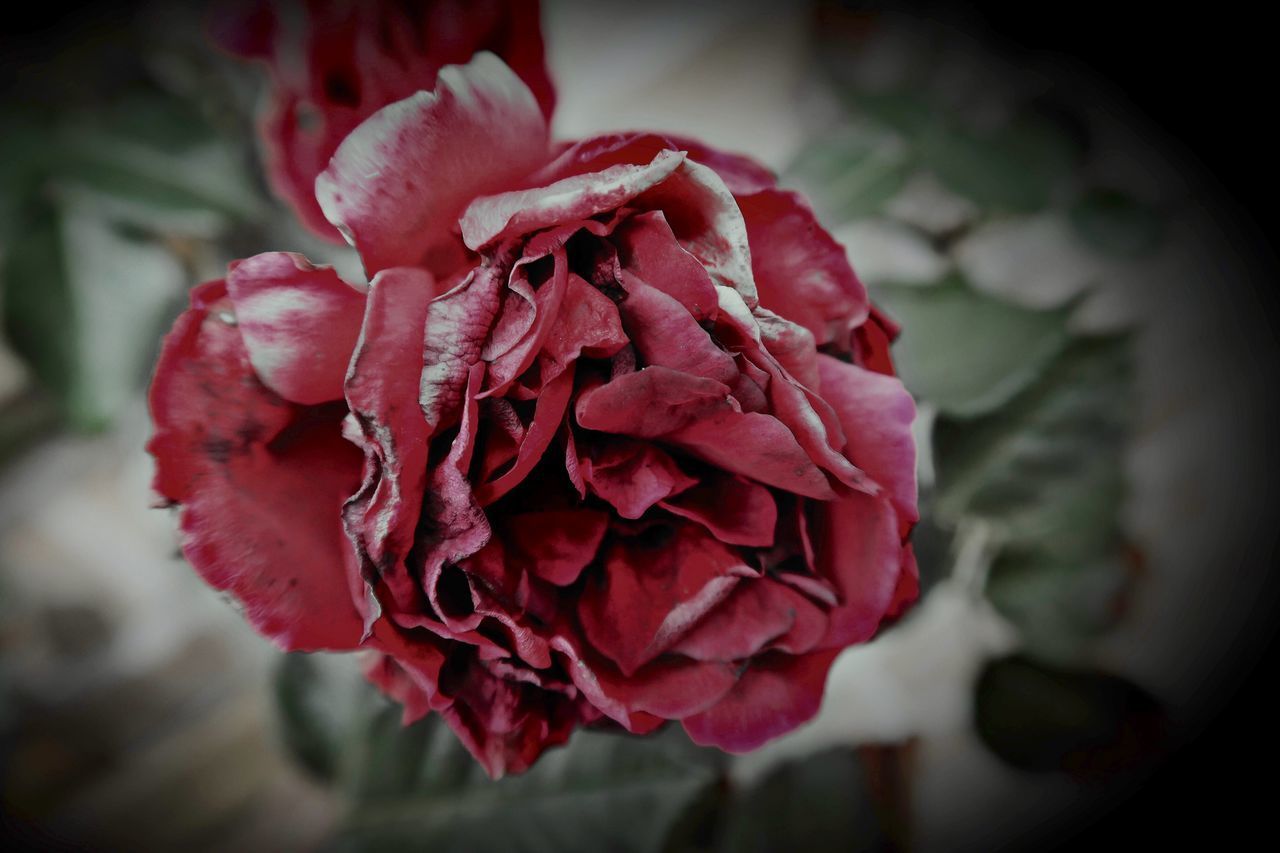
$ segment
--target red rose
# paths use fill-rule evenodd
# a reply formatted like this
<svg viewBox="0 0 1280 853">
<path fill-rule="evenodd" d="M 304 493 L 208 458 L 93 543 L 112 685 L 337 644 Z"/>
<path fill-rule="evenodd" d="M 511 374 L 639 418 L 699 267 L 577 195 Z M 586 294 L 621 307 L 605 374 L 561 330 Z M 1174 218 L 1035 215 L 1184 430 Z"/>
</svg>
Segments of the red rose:
<svg viewBox="0 0 1280 853">
<path fill-rule="evenodd" d="M 654 134 L 621 134 L 552 147 L 534 95 L 501 61 L 483 53 L 466 66 L 443 69 L 436 93 L 418 93 L 375 114 L 344 142 L 317 184 L 321 206 L 360 251 L 373 283 L 358 288 L 292 254 L 265 254 L 234 264 L 225 282 L 203 285 L 165 343 L 151 393 L 158 492 L 180 505 L 185 554 L 208 582 L 238 598 L 255 627 L 287 649 L 372 649 L 380 653 L 370 676 L 414 718 L 436 709 L 492 775 L 522 770 L 578 725 L 609 721 L 637 733 L 679 719 L 694 740 L 740 752 L 787 731 L 817 712 L 829 664 L 841 649 L 867 640 L 917 595 L 916 571 L 907 537 L 916 518 L 911 399 L 887 370 L 890 328 L 873 313 L 844 255 L 797 195 L 776 188 L 771 174 L 743 158 Z"/>
<path fill-rule="evenodd" d="M 314 183 L 342 140 L 376 110 L 421 90 L 432 90 L 441 67 L 465 62 L 481 50 L 498 54 L 528 84 L 548 118 L 554 106 L 554 89 L 546 71 L 538 0 L 420 0 L 408 3 L 391 0 L 293 0 L 226 0 L 218 5 L 210 23 L 219 44 L 243 58 L 263 61 L 269 69 L 272 87 L 259 129 L 269 177 L 273 190 L 293 207 L 305 225 L 319 235 L 339 242 L 341 238 L 316 204 Z"/>
</svg>

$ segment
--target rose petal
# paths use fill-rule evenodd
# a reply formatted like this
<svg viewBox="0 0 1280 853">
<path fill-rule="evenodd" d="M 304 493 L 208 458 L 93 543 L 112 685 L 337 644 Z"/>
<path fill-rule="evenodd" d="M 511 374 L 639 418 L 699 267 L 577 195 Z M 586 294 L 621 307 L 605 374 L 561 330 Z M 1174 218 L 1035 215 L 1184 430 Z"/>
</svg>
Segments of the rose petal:
<svg viewBox="0 0 1280 853">
<path fill-rule="evenodd" d="M 369 274 L 390 266 L 418 266 L 432 249 L 449 240 L 458 215 L 474 197 L 506 188 L 541 164 L 547 157 L 545 120 L 527 86 L 493 54 L 479 53 L 467 65 L 442 67 L 435 92 L 420 92 L 377 111 L 346 138 L 316 181 L 316 196 L 329 221 L 339 228 L 357 248 Z"/>
<path fill-rule="evenodd" d="M 416 402 L 420 379 L 421 347 L 428 305 L 435 292 L 435 283 L 426 271 L 396 267 L 378 274 L 371 284 L 362 328 L 345 383 L 346 399 L 360 431 L 361 444 L 366 454 L 368 476 L 360 491 L 343 508 L 343 521 L 363 563 L 365 577 L 384 579 L 401 610 L 411 608 L 418 598 L 418 588 L 403 562 L 413 546 L 425 485 L 430 431 Z"/>
<path fill-rule="evenodd" d="M 190 307 L 166 338 L 148 399 L 156 431 L 147 446 L 157 465 L 154 487 L 167 500 L 181 504 L 180 525 L 184 555 L 209 584 L 236 597 L 253 627 L 286 650 L 349 649 L 358 645 L 364 626 L 351 597 L 354 554 L 339 525 L 341 504 L 360 485 L 360 453 L 340 435 L 341 408 L 302 408 L 281 400 L 257 380 L 221 281 L 195 289 Z"/>
<path fill-rule="evenodd" d="M 887 498 L 854 492 L 846 498 L 815 506 L 816 519 L 811 530 L 818 574 L 832 582 L 840 598 L 840 604 L 830 612 L 831 628 L 821 645 L 826 648 L 841 647 L 869 640 L 875 633 L 893 601 L 903 563 L 901 537 L 897 515 Z"/>
<path fill-rule="evenodd" d="M 710 413 L 731 409 L 728 387 L 714 380 L 690 375 L 658 365 L 618 376 L 600 386 L 580 392 L 575 407 L 578 424 L 585 429 L 644 438 L 654 438 L 666 435 Z"/>
<path fill-rule="evenodd" d="M 633 275 L 679 301 L 696 322 L 714 318 L 717 311 L 717 295 L 709 274 L 699 261 L 679 244 L 662 211 L 652 211 L 628 219 L 615 230 L 612 241 L 617 248 L 622 266 Z"/>
<path fill-rule="evenodd" d="M 331 267 L 316 267 L 299 254 L 275 252 L 262 254 L 231 264 L 226 286 L 245 345 L 257 376 L 266 386 L 292 402 L 310 405 L 343 398 L 342 383 L 359 333 L 366 298 L 361 291 L 343 281 Z"/>
<path fill-rule="evenodd" d="M 544 186 L 486 195 L 471 202 L 459 222 L 465 245 L 476 251 L 495 243 L 567 221 L 583 219 L 615 209 L 668 178 L 681 164 L 684 155 L 663 149 L 646 165 L 618 164 L 598 172 L 571 176 Z"/>
<path fill-rule="evenodd" d="M 837 651 L 827 651 L 795 656 L 775 654 L 755 660 L 725 697 L 707 711 L 685 718 L 682 723 L 690 738 L 700 745 L 715 746 L 732 753 L 748 752 L 810 720 L 820 708 L 827 674 Z"/>
<path fill-rule="evenodd" d="M 827 619 L 823 610 L 803 595 L 767 577 L 742 581 L 727 598 L 683 637 L 671 650 L 697 660 L 726 662 L 747 659 L 767 647 L 781 648 L 790 653 L 805 653 L 819 642 L 827 630 Z"/>
<path fill-rule="evenodd" d="M 628 343 L 617 308 L 611 300 L 576 274 L 569 273 L 565 297 L 543 344 L 543 349 L 557 364 L 566 365 L 581 355 L 593 358 L 610 358 Z"/>
<path fill-rule="evenodd" d="M 508 518 L 506 528 L 510 542 L 529 562 L 529 571 L 558 587 L 573 584 L 581 572 L 594 558 L 608 526 L 608 515 L 602 512 L 582 509 L 571 510 L 525 513 Z"/>
<path fill-rule="evenodd" d="M 475 490 L 475 498 L 480 506 L 486 506 L 496 501 L 520 484 L 542 457 L 560 426 L 568 405 L 573 388 L 574 369 L 572 365 L 546 385 L 537 400 L 533 420 L 520 447 L 515 461 L 511 468 L 496 479 L 479 485 Z"/>
<path fill-rule="evenodd" d="M 613 505 L 622 518 L 638 519 L 653 505 L 698 483 L 696 479 L 685 474 L 671 456 L 650 443 L 620 441 L 608 444 L 581 460 L 579 470 L 584 481 L 593 493 Z"/>
<path fill-rule="evenodd" d="M 714 283 L 736 290 L 749 307 L 754 307 L 757 301 L 747 227 L 735 199 L 718 175 L 709 168 L 684 159 L 667 180 L 635 198 L 633 205 L 643 210 L 661 210 L 681 246 L 701 262 Z"/>
<path fill-rule="evenodd" d="M 847 455 L 862 469 L 886 489 L 900 517 L 909 524 L 918 520 L 915 446 L 911 428 L 916 412 L 914 402 L 900 380 L 822 354 L 818 360 L 821 393 L 824 399 L 830 402 L 844 426 Z"/>
<path fill-rule="evenodd" d="M 865 321 L 869 304 L 865 289 L 850 267 L 845 250 L 823 229 L 802 197 L 791 191 L 768 189 L 738 199 L 745 220 L 751 248 L 752 267 L 761 305 L 807 328 L 820 346 L 834 342 L 846 348 L 850 331 Z"/>
<path fill-rule="evenodd" d="M 735 196 L 745 195 L 774 187 L 777 182 L 776 175 L 769 169 L 744 155 L 721 151 L 688 137 L 666 134 L 667 139 L 673 147 L 687 152 L 690 159 L 713 169 Z"/>
<path fill-rule="evenodd" d="M 605 553 L 603 571 L 589 580 L 579 600 L 578 613 L 585 634 L 592 647 L 614 661 L 626 677 L 667 649 L 708 611 L 726 597 L 742 576 L 754 574 L 738 555 L 693 524 L 659 528 L 645 535 L 665 536 L 669 541 L 653 543 L 637 540 L 615 542 Z"/>
<path fill-rule="evenodd" d="M 704 479 L 702 483 L 673 497 L 665 496 L 659 505 L 672 514 L 700 523 L 723 543 L 753 547 L 770 547 L 773 543 L 777 517 L 777 507 L 767 488 L 740 477 L 719 476 Z"/>
<path fill-rule="evenodd" d="M 259 130 L 272 189 L 293 207 L 306 225 L 324 238 L 340 242 L 341 236 L 326 219 L 315 197 L 315 182 L 344 138 L 376 110 L 422 90 L 434 89 L 441 66 L 465 62 L 482 49 L 495 52 L 526 82 L 549 119 L 555 96 L 546 71 L 537 2 L 502 0 L 461 4 L 450 2 L 395 3 L 378 0 L 360 3 L 254 3 L 236 11 L 223 2 L 211 19 L 219 42 L 242 57 L 265 60 L 271 72 L 271 90 Z"/>
</svg>

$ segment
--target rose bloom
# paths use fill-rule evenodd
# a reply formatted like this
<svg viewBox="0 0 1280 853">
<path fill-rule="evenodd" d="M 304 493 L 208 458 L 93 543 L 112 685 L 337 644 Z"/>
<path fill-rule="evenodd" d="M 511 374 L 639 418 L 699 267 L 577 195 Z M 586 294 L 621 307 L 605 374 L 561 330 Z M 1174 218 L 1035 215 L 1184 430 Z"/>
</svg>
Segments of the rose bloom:
<svg viewBox="0 0 1280 853">
<path fill-rule="evenodd" d="M 158 493 L 178 505 L 184 553 L 207 582 L 237 598 L 251 624 L 286 650 L 370 650 L 370 679 L 403 705 L 406 722 L 437 710 L 492 776 L 521 771 L 580 725 L 615 726 L 640 734 L 677 719 L 696 743 L 747 751 L 809 719 L 818 710 L 828 669 L 841 649 L 866 641 L 918 595 L 917 573 L 908 537 L 917 518 L 911 398 L 890 373 L 891 325 L 872 309 L 845 256 L 802 200 L 756 163 L 688 140 L 632 132 L 552 145 L 538 100 L 493 54 L 480 54 L 467 65 L 442 69 L 435 92 L 419 92 L 374 114 L 347 138 L 316 183 L 320 207 L 358 250 L 372 282 L 354 285 L 292 253 L 267 253 L 232 264 L 225 280 L 201 285 L 164 343 L 151 392 Z"/>
<path fill-rule="evenodd" d="M 269 180 L 276 194 L 291 205 L 304 224 L 318 235 L 338 242 L 342 239 L 316 203 L 314 180 L 326 166 L 341 141 L 376 110 L 422 90 L 431 90 L 443 65 L 464 63 L 481 50 L 498 54 L 530 87 L 547 117 L 553 113 L 554 91 L 546 69 L 537 0 L 304 0 L 224 0 L 214 5 L 209 23 L 218 44 L 241 58 L 259 61 L 267 67 L 271 84 L 258 129 Z"/>
</svg>

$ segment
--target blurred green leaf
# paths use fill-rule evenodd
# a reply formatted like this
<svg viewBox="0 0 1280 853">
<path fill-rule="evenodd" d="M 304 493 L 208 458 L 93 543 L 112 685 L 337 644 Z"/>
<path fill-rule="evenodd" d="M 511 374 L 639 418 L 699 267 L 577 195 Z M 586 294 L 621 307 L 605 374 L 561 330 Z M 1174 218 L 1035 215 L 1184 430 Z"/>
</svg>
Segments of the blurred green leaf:
<svg viewBox="0 0 1280 853">
<path fill-rule="evenodd" d="M 935 405 L 941 413 L 963 417 L 977 416 L 995 410 L 1033 382 L 1067 343 L 1066 311 L 1041 312 L 1021 308 L 976 292 L 956 276 L 933 287 L 881 286 L 874 291 L 875 301 L 905 328 L 894 348 L 895 360 L 906 387 L 919 399 Z"/>
<path fill-rule="evenodd" d="M 139 239 L 92 212 L 39 201 L 29 206 L 14 230 L 0 267 L 0 283 L 3 287 L 5 332 L 14 349 L 29 363 L 40 383 L 60 398 L 73 423 L 83 428 L 96 428 L 117 414 L 142 385 L 156 347 L 155 332 L 171 312 L 186 283 L 186 273 L 172 253 L 152 240 Z"/>
<path fill-rule="evenodd" d="M 1045 207 L 1051 201 L 1055 190 L 1070 173 L 1078 156 L 1069 138 L 1046 121 L 1020 119 L 994 132 L 980 133 L 956 125 L 931 127 L 914 139 L 920 162 L 951 190 L 992 211 L 1027 212 Z"/>
<path fill-rule="evenodd" d="M 1063 669 L 1039 665 L 1019 655 L 991 662 L 980 676 L 975 693 L 975 722 L 979 736 L 996 755 L 1016 768 L 1032 771 L 1064 771 L 1084 780 L 1112 779 L 1118 773 L 1135 770 L 1149 763 L 1160 752 L 1167 738 L 1167 721 L 1157 701 L 1144 690 L 1124 680 L 1105 673 Z"/>
<path fill-rule="evenodd" d="M 1154 211 L 1123 192 L 1106 189 L 1096 189 L 1086 193 L 1070 209 L 1070 220 L 1077 233 L 1087 244 L 1105 254 L 1122 258 L 1139 257 L 1157 248 L 1163 236 L 1163 221 Z"/>
<path fill-rule="evenodd" d="M 788 173 L 788 182 L 796 184 L 812 198 L 821 218 L 829 225 L 872 215 L 879 212 L 889 200 L 901 190 L 913 169 L 908 149 L 899 139 L 878 134 L 856 134 L 851 132 L 826 139 L 802 153 Z"/>
<path fill-rule="evenodd" d="M 1114 625 L 1134 573 L 1121 550 L 1114 548 L 1109 551 L 1074 560 L 1059 560 L 1036 550 L 1011 551 L 1000 555 L 991 568 L 986 588 L 987 597 L 1000 613 L 1017 627 L 1022 648 L 1034 659 L 1066 664 L 1087 656 L 1089 644 Z"/>
<path fill-rule="evenodd" d="M 770 853 L 784 850 L 823 851 L 877 851 L 893 849 L 875 806 L 865 768 L 856 751 L 848 748 L 837 748 L 786 763 L 734 797 L 725 817 L 717 849 L 734 853 Z"/>
<path fill-rule="evenodd" d="M 1118 537 L 1118 512 L 1123 493 L 1122 457 L 1133 401 L 1127 337 L 1119 335 L 1074 338 L 1036 382 L 999 410 L 971 420 L 940 419 L 934 430 L 938 490 L 937 513 L 953 521 L 967 514 L 989 520 L 1003 540 L 1012 544 L 1029 544 L 1064 561 L 1094 555 Z"/>
<path fill-rule="evenodd" d="M 364 774 L 369 781 L 378 780 L 379 788 L 367 789 L 329 848 L 344 851 L 423 849 L 446 851 L 655 851 L 667 849 L 676 833 L 689 828 L 698 814 L 710 809 L 719 775 L 711 766 L 693 762 L 680 750 L 667 747 L 660 738 L 578 731 L 567 747 L 548 752 L 525 774 L 491 782 L 434 714 L 378 745 L 366 754 L 380 757 L 378 771 Z M 404 784 L 413 775 L 417 771 L 412 792 L 393 797 L 383 786 L 389 778 Z M 381 715 L 384 725 L 398 709 L 387 708 Z"/>
</svg>

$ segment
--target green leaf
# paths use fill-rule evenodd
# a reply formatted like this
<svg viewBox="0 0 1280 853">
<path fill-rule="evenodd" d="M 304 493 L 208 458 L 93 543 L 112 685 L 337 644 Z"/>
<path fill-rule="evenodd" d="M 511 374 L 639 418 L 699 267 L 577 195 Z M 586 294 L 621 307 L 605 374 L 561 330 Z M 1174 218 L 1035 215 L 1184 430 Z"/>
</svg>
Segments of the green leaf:
<svg viewBox="0 0 1280 853">
<path fill-rule="evenodd" d="M 1118 539 L 1118 512 L 1124 489 L 1122 455 L 1129 428 L 1132 394 L 1128 340 L 1124 335 L 1074 338 L 1033 386 L 1026 389 L 1002 409 L 972 420 L 940 419 L 935 428 L 935 461 L 938 488 L 937 513 L 953 521 L 965 515 L 988 519 L 1004 542 L 1032 546 L 1061 560 L 1082 559 L 1098 553 Z"/>
<path fill-rule="evenodd" d="M 1075 560 L 1060 560 L 1035 550 L 1010 551 L 1000 555 L 991 566 L 985 594 L 999 612 L 1018 628 L 1021 648 L 1037 660 L 1067 664 L 1087 657 L 1090 643 L 1114 625 L 1121 613 L 1124 600 L 1133 576 L 1133 569 L 1120 549 L 1114 548 L 1107 552 Z"/>
<path fill-rule="evenodd" d="M 961 417 L 977 416 L 999 407 L 1034 381 L 1065 345 L 1068 337 L 1065 311 L 1040 312 L 1021 308 L 976 292 L 955 276 L 933 287 L 880 286 L 872 293 L 876 301 L 904 327 L 894 349 L 895 360 L 906 387 L 919 399 L 935 405 L 940 413 Z"/>
<path fill-rule="evenodd" d="M 407 728 L 398 728 L 398 709 L 387 705 L 375 714 L 370 736 L 361 740 L 350 768 L 355 806 L 333 841 L 330 849 L 346 851 L 425 849 L 448 851 L 662 851 L 696 826 L 714 801 L 720 774 L 712 762 L 698 757 L 668 733 L 647 737 L 578 731 L 566 747 L 549 751 L 525 774 L 492 782 L 435 714 Z"/>
<path fill-rule="evenodd" d="M 886 203 L 902 189 L 913 168 L 907 147 L 897 138 L 876 134 L 845 133 L 823 141 L 802 153 L 788 173 L 788 182 L 795 184 L 811 197 L 823 221 L 832 224 L 873 215 L 881 211 Z"/>
<path fill-rule="evenodd" d="M 928 129 L 914 139 L 921 163 L 951 190 L 992 211 L 1026 212 L 1043 208 L 1050 202 L 1056 189 L 1070 173 L 1077 159 L 1075 147 L 1067 136 L 1047 122 L 1028 118 L 1017 120 L 995 132 L 981 133 L 953 125 Z"/>
<path fill-rule="evenodd" d="M 975 692 L 975 723 L 979 736 L 998 757 L 1016 768 L 1031 771 L 1064 771 L 1084 780 L 1104 779 L 1148 765 L 1167 742 L 1167 720 L 1158 702 L 1144 690 L 1120 678 L 1104 673 L 1041 666 L 1019 655 L 991 662 L 980 677 Z"/>
<path fill-rule="evenodd" d="M 353 731 L 361 724 L 359 717 L 366 690 L 360 675 L 345 657 L 315 654 L 291 653 L 281 656 L 275 671 L 274 687 L 277 729 L 289 754 L 311 775 L 327 783 L 337 783 Z"/>
<path fill-rule="evenodd" d="M 3 286 L 5 331 L 14 348 L 30 364 L 37 379 L 60 399 L 73 422 L 83 428 L 98 428 L 119 412 L 144 384 L 157 345 L 158 331 L 171 314 L 186 284 L 186 272 L 170 251 L 154 241 L 136 238 L 93 211 L 44 202 L 29 205 L 0 266 L 0 282 Z"/>
<path fill-rule="evenodd" d="M 866 770 L 856 751 L 848 748 L 837 748 L 783 764 L 760 781 L 734 797 L 728 808 L 716 850 L 737 853 L 770 853 L 783 850 L 824 851 L 877 851 L 893 849 L 873 799 Z"/>
<path fill-rule="evenodd" d="M 1164 234 L 1164 223 L 1154 211 L 1138 202 L 1130 196 L 1117 190 L 1096 189 L 1087 193 L 1074 204 L 1070 211 L 1070 220 L 1078 235 L 1090 246 L 1105 254 L 1121 258 L 1136 258 L 1151 252 L 1159 246 Z"/>
</svg>

